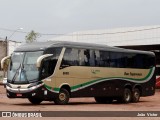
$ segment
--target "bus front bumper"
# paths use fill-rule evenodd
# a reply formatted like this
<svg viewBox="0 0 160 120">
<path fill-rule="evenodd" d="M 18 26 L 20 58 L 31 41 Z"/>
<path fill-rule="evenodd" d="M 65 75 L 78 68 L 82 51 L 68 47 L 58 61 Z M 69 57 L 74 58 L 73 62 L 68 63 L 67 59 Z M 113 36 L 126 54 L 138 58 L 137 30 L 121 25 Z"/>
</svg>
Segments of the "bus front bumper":
<svg viewBox="0 0 160 120">
<path fill-rule="evenodd" d="M 6 86 L 6 93 L 8 98 L 28 98 L 33 97 L 42 99 L 46 100 L 44 99 L 52 99 L 57 95 L 53 93 L 52 92 L 47 90 L 44 85 L 45 84 L 39 84 L 41 85 L 34 86 L 30 88 L 24 89 L 17 88 L 17 89 L 10 88 L 9 86 Z"/>
</svg>

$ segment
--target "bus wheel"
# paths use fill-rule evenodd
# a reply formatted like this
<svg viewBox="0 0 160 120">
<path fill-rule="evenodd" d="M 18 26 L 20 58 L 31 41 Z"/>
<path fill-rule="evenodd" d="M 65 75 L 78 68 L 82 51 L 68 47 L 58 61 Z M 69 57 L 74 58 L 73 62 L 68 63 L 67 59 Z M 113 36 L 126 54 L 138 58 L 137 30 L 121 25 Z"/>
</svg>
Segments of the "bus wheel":
<svg viewBox="0 0 160 120">
<path fill-rule="evenodd" d="M 132 94 L 130 89 L 126 88 L 125 87 L 124 92 L 122 98 L 119 100 L 123 103 L 127 103 L 131 102 L 131 100 Z"/>
<path fill-rule="evenodd" d="M 59 93 L 58 95 L 54 100 L 55 104 L 64 105 L 68 103 L 70 96 L 69 92 L 65 89 L 62 88 Z"/>
<path fill-rule="evenodd" d="M 40 104 L 43 100 L 37 98 L 33 98 L 31 97 L 27 99 L 33 104 L 37 104 L 36 105 Z"/>
<path fill-rule="evenodd" d="M 137 103 L 139 101 L 140 97 L 140 90 L 137 88 L 135 88 L 132 95 L 132 101 L 133 103 Z"/>
</svg>

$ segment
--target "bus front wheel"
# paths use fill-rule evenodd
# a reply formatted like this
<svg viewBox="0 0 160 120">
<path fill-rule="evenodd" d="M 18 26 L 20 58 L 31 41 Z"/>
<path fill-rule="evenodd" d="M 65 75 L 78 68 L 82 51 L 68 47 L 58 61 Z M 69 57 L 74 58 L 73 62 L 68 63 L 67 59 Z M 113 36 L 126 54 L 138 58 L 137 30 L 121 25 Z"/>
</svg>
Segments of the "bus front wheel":
<svg viewBox="0 0 160 120">
<path fill-rule="evenodd" d="M 40 104 L 43 100 L 37 98 L 33 98 L 31 97 L 27 99 L 31 102 L 31 103 L 36 105 Z"/>
<path fill-rule="evenodd" d="M 69 101 L 70 95 L 68 91 L 66 89 L 62 88 L 59 93 L 58 95 L 54 100 L 55 104 L 62 105 L 64 105 L 68 103 Z"/>
</svg>

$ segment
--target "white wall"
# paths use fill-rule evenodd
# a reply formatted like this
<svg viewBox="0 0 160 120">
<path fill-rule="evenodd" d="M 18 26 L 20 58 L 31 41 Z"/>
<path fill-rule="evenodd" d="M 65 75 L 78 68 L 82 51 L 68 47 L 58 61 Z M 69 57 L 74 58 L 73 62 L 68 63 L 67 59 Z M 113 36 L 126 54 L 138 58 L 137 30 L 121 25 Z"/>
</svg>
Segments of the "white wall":
<svg viewBox="0 0 160 120">
<path fill-rule="evenodd" d="M 14 50 L 19 46 L 22 44 L 19 42 L 12 41 L 8 41 L 7 51 L 7 55 L 11 55 Z"/>
</svg>

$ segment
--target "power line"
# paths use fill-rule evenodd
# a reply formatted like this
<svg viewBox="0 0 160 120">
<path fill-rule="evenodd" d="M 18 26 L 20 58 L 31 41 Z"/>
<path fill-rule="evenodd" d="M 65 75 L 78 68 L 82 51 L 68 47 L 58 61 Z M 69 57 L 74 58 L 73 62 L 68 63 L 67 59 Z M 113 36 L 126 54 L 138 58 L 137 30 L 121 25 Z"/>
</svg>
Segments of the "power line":
<svg viewBox="0 0 160 120">
<path fill-rule="evenodd" d="M 10 32 L 14 32 L 16 30 L 4 28 L 0 28 L 0 30 L 9 31 Z M 28 33 L 30 32 L 21 31 L 17 31 L 15 32 L 22 33 Z"/>
<path fill-rule="evenodd" d="M 89 35 L 87 36 L 92 35 L 98 35 L 113 34 L 117 34 L 130 33 L 134 32 L 147 31 L 156 29 L 160 29 L 160 27 L 151 27 L 153 28 L 149 28 L 141 29 L 131 30 L 119 32 L 111 32 L 97 33 L 89 33 L 91 34 L 86 33 L 82 34 L 83 33 L 78 33 L 66 34 L 62 34 L 56 33 L 58 34 L 54 33 L 41 33 L 37 32 L 38 34 L 46 36 L 85 36 Z M 0 30 L 8 31 L 13 32 L 16 30 L 4 28 L 0 28 Z M 15 31 L 18 33 L 23 33 L 24 34 L 25 33 L 26 34 L 30 32 L 22 31 Z"/>
</svg>

